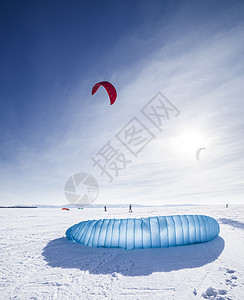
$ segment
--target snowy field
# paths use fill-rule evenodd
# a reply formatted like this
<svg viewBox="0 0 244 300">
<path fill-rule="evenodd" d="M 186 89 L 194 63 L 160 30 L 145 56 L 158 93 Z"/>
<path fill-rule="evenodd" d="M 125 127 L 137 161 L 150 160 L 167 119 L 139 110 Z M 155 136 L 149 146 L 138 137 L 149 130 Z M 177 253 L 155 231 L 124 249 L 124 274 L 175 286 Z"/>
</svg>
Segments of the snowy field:
<svg viewBox="0 0 244 300">
<path fill-rule="evenodd" d="M 74 208 L 69 211 L 63 211 L 59 208 L 15 209 L 0 209 L 0 225 L 1 229 L 0 244 L 0 299 L 113 299 L 175 299 L 179 300 L 186 299 L 244 299 L 244 206 L 231 206 L 227 208 L 218 206 L 186 207 L 133 208 L 133 214 L 129 214 L 127 208 L 116 208 L 110 209 L 108 205 L 108 213 L 103 212 L 103 209 L 93 208 L 79 210 Z M 115 218 L 142 217 L 173 214 L 203 214 L 216 218 L 220 224 L 220 236 L 207 243 L 170 248 L 129 250 L 98 248 L 90 248 L 65 239 L 65 232 L 68 227 L 83 220 L 105 218 Z"/>
</svg>

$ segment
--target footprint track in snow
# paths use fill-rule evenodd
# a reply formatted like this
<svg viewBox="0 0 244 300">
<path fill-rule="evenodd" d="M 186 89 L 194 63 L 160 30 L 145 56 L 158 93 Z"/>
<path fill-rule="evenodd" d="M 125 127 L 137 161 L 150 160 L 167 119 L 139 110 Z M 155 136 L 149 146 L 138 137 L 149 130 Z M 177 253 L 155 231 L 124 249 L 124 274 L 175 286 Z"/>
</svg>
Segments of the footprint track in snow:
<svg viewBox="0 0 244 300">
<path fill-rule="evenodd" d="M 228 291 L 224 289 L 217 289 L 210 286 L 209 286 L 206 291 L 202 294 L 202 297 L 205 299 L 223 300 L 227 300 L 232 299 L 227 296 Z M 233 273 L 237 272 L 235 270 L 227 268 L 224 268 L 225 283 L 231 290 L 234 286 L 235 287 L 239 285 L 235 281 L 239 278 Z M 219 270 L 223 270 L 221 267 Z M 196 291 L 195 294 L 193 291 L 194 295 L 196 295 Z"/>
<path fill-rule="evenodd" d="M 228 287 L 229 285 L 231 289 L 234 287 L 238 286 L 237 282 L 235 281 L 239 278 L 235 275 L 232 275 L 236 272 L 235 270 L 226 268 L 226 273 L 223 273 L 228 276 L 230 275 L 231 276 L 227 278 L 226 277 L 225 282 Z"/>
<path fill-rule="evenodd" d="M 227 290 L 221 289 L 216 289 L 210 286 L 211 287 L 208 287 L 206 291 L 202 294 L 202 297 L 205 299 L 223 300 L 227 299 L 225 300 L 231 299 L 224 295 L 228 294 L 227 293 Z"/>
</svg>

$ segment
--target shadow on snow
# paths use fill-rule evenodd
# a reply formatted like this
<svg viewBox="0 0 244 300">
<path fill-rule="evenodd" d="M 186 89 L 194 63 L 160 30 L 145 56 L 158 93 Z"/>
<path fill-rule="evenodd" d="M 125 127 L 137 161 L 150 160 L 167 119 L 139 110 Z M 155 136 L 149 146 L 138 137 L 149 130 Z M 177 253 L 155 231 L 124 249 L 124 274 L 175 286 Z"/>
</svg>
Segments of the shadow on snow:
<svg viewBox="0 0 244 300">
<path fill-rule="evenodd" d="M 230 225 L 234 227 L 244 229 L 244 223 L 230 219 L 226 218 L 221 218 L 217 220 L 222 224 L 225 224 Z"/>
<path fill-rule="evenodd" d="M 211 241 L 206 243 L 166 248 L 155 248 L 130 250 L 107 248 L 95 248 L 82 245 L 69 240 L 64 237 L 50 241 L 43 250 L 43 255 L 49 266 L 53 267 L 70 268 L 76 268 L 84 271 L 88 271 L 93 274 L 111 274 L 115 276 L 119 273 L 125 276 L 135 276 L 148 275 L 154 272 L 168 272 L 174 270 L 179 270 L 189 268 L 197 268 L 216 260 L 223 250 L 225 245 L 224 240 L 219 236 Z"/>
</svg>

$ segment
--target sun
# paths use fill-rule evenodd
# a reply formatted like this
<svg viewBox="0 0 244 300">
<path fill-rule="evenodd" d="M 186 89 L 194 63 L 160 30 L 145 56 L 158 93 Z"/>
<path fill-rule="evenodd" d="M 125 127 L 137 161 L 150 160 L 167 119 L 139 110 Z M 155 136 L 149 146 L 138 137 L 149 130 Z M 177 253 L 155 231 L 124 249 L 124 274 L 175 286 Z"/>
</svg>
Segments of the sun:
<svg viewBox="0 0 244 300">
<path fill-rule="evenodd" d="M 203 147 L 208 147 L 208 139 L 204 136 L 198 131 L 192 130 L 187 130 L 182 132 L 179 136 L 175 136 L 172 140 L 173 146 L 175 151 L 176 151 L 186 158 L 189 157 L 195 158 L 196 151 L 200 148 Z"/>
</svg>

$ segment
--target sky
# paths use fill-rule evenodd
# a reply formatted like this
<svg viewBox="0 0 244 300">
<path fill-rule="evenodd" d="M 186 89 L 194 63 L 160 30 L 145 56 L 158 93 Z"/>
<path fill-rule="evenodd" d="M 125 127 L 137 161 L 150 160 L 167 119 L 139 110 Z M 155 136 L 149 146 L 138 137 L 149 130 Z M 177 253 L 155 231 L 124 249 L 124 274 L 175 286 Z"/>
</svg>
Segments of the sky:
<svg viewBox="0 0 244 300">
<path fill-rule="evenodd" d="M 177 204 L 242 204 L 244 194 L 244 117 L 244 86 L 244 1 L 103 1 L 56 0 L 52 1 L 1 1 L 0 21 L 0 205 L 33 204 L 62 204 L 71 201 L 63 191 L 71 188 L 69 179 L 84 178 L 74 174 L 89 174 L 94 180 L 87 185 L 82 181 L 73 192 L 78 195 L 89 193 L 94 182 L 99 186 L 99 193 L 93 204 L 148 204 L 152 205 Z M 122 142 L 126 127 L 136 123 L 144 130 L 137 138 L 145 137 L 148 141 L 136 155 Z M 168 118 L 162 116 L 160 126 L 156 126 L 144 111 L 152 108 L 153 101 L 162 101 L 170 107 Z M 117 101 L 111 107 L 106 91 L 101 87 L 93 97 L 91 91 L 93 84 L 104 80 L 112 82 L 118 91 Z M 108 163 L 102 162 L 101 151 L 107 145 L 114 155 Z M 196 150 L 204 147 L 200 154 L 200 160 L 196 160 Z M 101 169 L 93 160 L 98 160 L 107 168 Z"/>
</svg>

